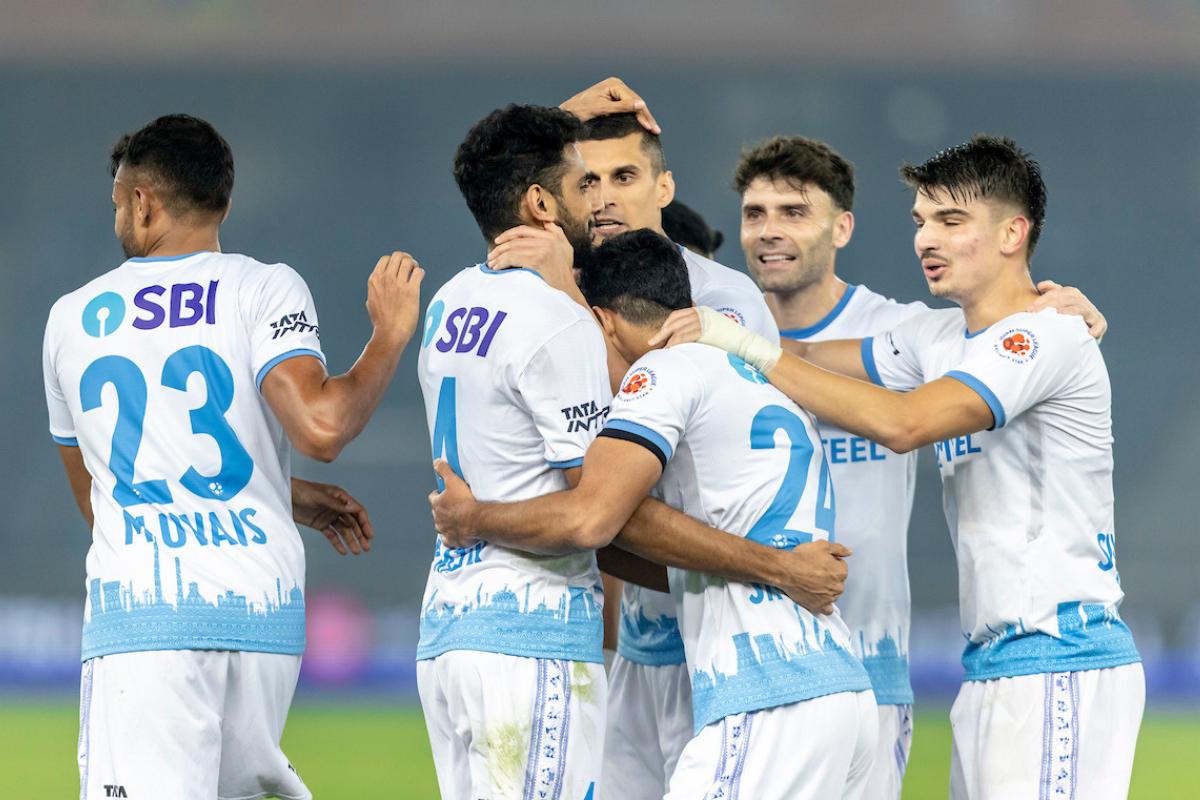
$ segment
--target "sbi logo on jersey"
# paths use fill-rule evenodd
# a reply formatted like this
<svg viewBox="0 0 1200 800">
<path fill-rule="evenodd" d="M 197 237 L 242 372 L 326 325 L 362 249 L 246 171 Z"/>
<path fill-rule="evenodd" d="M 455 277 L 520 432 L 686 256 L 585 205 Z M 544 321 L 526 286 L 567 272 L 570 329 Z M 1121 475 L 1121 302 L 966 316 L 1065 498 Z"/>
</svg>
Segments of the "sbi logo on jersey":
<svg viewBox="0 0 1200 800">
<path fill-rule="evenodd" d="M 125 303 L 121 296 L 114 292 L 104 292 L 91 300 L 86 306 L 82 315 L 82 325 L 85 332 L 90 336 L 96 338 L 103 338 L 113 333 L 119 327 L 123 320 L 125 312 Z"/>
</svg>

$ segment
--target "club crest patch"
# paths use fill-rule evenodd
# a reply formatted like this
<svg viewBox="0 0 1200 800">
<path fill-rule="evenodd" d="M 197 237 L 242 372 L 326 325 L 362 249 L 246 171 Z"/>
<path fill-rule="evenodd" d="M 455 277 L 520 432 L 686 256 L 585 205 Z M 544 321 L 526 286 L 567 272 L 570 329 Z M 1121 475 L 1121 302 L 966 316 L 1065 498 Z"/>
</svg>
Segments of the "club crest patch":
<svg viewBox="0 0 1200 800">
<path fill-rule="evenodd" d="M 1029 329 L 1015 328 L 1006 331 L 998 338 L 994 345 L 995 352 L 1002 357 L 1014 362 L 1022 364 L 1032 361 L 1037 355 L 1039 348 L 1036 336 Z"/>
<path fill-rule="evenodd" d="M 627 400 L 635 400 L 645 396 L 651 392 L 656 384 L 657 380 L 655 373 L 650 369 L 645 367 L 640 367 L 626 377 L 620 391 L 621 398 Z"/>
</svg>

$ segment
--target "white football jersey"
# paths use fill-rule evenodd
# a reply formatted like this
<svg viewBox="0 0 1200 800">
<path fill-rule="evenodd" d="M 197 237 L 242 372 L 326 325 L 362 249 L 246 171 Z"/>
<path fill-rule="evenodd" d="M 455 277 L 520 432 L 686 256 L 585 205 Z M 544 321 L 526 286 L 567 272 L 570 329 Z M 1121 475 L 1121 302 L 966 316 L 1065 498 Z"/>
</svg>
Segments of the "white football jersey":
<svg viewBox="0 0 1200 800">
<path fill-rule="evenodd" d="M 907 566 L 907 536 L 917 473 L 917 452 L 899 455 L 884 446 L 817 420 L 837 497 L 836 539 L 854 550 L 845 591 L 837 604 L 851 633 L 853 645 L 870 675 L 878 704 L 911 704 L 913 700 L 908 663 L 911 604 Z M 863 286 L 848 285 L 839 302 L 822 320 L 806 328 L 780 330 L 782 337 L 802 341 L 857 339 L 888 331 L 913 315 L 929 310 L 922 302 L 900 304 Z"/>
<path fill-rule="evenodd" d="M 979 394 L 992 410 L 994 427 L 935 445 L 944 488 L 944 508 L 958 559 L 961 624 L 967 643 L 963 658 L 968 680 L 1113 667 L 1140 660 L 1131 636 L 1117 611 L 1123 595 L 1116 569 L 1112 476 L 1111 387 L 1102 354 L 1080 318 L 1047 311 L 1011 315 L 983 330 L 968 335 L 960 308 L 921 313 L 882 336 L 863 340 L 863 358 L 873 381 L 902 392 L 943 376 L 957 379 Z"/>
<path fill-rule="evenodd" d="M 568 489 L 563 469 L 581 466 L 585 450 L 602 425 L 611 400 L 603 334 L 589 311 L 527 269 L 492 270 L 479 264 L 459 272 L 436 293 L 427 310 L 418 367 L 434 457 L 444 458 L 480 501 L 513 502 Z M 450 650 L 473 650 L 527 657 L 602 662 L 602 589 L 593 552 L 542 557 L 483 542 L 468 548 L 444 548 L 438 536 L 423 602 L 417 658 L 430 659 Z"/>
<path fill-rule="evenodd" d="M 773 547 L 788 548 L 816 539 L 829 539 L 834 526 L 834 500 L 828 468 L 813 419 L 739 358 L 705 345 L 690 344 L 646 354 L 627 373 L 601 435 L 634 442 L 648 448 L 665 466 L 657 488 L 665 502 L 714 527 Z M 851 648 L 849 631 L 837 612 L 817 618 L 772 586 L 734 582 L 696 572 L 670 569 L 670 584 L 692 679 L 694 730 L 732 714 L 789 704 L 832 693 L 870 689 L 869 677 Z"/>
<path fill-rule="evenodd" d="M 637 663 L 655 666 L 685 663 L 685 653 L 678 629 L 674 603 L 669 594 L 654 591 L 626 582 L 623 589 L 618 651 L 625 658 Z M 747 275 L 680 247 L 687 267 L 693 302 L 719 311 L 771 341 L 778 341 L 779 332 L 761 291 Z"/>
<path fill-rule="evenodd" d="M 291 514 L 290 444 L 258 389 L 270 368 L 293 356 L 322 358 L 316 312 L 306 283 L 286 264 L 265 265 L 243 255 L 201 252 L 178 257 L 134 258 L 57 301 L 50 312 L 44 342 L 44 375 L 51 434 L 58 444 L 79 446 L 92 479 L 93 541 L 87 557 L 87 603 L 83 633 L 83 659 L 138 650 L 216 649 L 298 654 L 304 649 L 304 551 Z"/>
</svg>

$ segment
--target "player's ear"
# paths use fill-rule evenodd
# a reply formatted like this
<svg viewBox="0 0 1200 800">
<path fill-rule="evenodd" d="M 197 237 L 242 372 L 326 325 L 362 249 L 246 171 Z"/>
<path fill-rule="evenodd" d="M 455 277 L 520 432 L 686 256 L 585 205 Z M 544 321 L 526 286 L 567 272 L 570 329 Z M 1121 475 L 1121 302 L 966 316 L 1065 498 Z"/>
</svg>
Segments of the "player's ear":
<svg viewBox="0 0 1200 800">
<path fill-rule="evenodd" d="M 657 204 L 660 209 L 664 208 L 672 202 L 675 196 L 676 188 L 672 173 L 668 170 L 664 170 L 658 177 L 657 182 Z"/>
<path fill-rule="evenodd" d="M 615 319 L 615 314 L 610 310 L 597 306 L 593 306 L 592 310 L 598 321 L 606 337 L 615 341 L 616 332 Z"/>
<path fill-rule="evenodd" d="M 552 194 L 539 184 L 533 184 L 526 191 L 522 199 L 522 207 L 529 220 L 535 223 L 539 228 L 548 222 L 555 222 L 558 216 L 557 207 L 557 202 Z"/>
<path fill-rule="evenodd" d="M 848 211 L 842 211 L 835 219 L 832 237 L 833 246 L 838 249 L 845 247 L 851 239 L 854 228 L 854 217 L 852 212 Z"/>
<path fill-rule="evenodd" d="M 152 216 L 152 208 L 156 199 L 152 191 L 145 187 L 141 186 L 135 186 L 132 190 L 132 210 L 135 222 L 139 225 L 144 227 L 149 224 L 150 217 Z"/>
<path fill-rule="evenodd" d="M 1003 255 L 1012 256 L 1018 255 L 1027 242 L 1030 229 L 1030 223 L 1027 217 L 1022 214 L 1018 214 L 1005 220 L 1002 224 L 1000 247 Z"/>
</svg>

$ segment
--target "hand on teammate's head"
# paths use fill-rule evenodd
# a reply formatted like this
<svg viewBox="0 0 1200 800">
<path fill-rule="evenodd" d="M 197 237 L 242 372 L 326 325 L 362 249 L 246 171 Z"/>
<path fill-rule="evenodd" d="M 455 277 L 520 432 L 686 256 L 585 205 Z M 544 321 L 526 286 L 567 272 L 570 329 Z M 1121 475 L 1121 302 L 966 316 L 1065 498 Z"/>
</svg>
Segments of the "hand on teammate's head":
<svg viewBox="0 0 1200 800">
<path fill-rule="evenodd" d="M 559 107 L 571 113 L 585 122 L 596 117 L 622 113 L 635 113 L 640 123 L 651 133 L 660 134 L 661 128 L 656 121 L 644 100 L 623 81 L 615 77 L 610 77 L 587 88 L 562 103 Z"/>
</svg>

